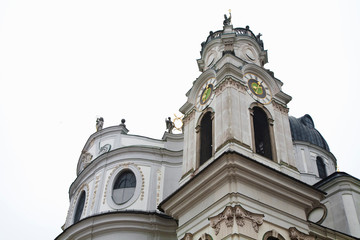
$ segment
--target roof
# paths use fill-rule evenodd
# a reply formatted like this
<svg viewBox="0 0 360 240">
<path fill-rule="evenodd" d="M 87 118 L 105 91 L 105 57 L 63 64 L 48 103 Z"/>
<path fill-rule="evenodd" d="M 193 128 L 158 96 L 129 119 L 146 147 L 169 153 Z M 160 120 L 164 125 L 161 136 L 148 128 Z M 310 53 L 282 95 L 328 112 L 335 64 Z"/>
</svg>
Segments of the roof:
<svg viewBox="0 0 360 240">
<path fill-rule="evenodd" d="M 292 137 L 293 142 L 294 141 L 302 141 L 307 142 L 320 147 L 324 149 L 329 152 L 330 152 L 329 146 L 328 145 L 326 141 L 322 136 L 319 131 L 315 129 L 314 123 L 310 115 L 306 114 L 303 117 L 297 118 L 290 116 L 289 119 Z"/>
</svg>

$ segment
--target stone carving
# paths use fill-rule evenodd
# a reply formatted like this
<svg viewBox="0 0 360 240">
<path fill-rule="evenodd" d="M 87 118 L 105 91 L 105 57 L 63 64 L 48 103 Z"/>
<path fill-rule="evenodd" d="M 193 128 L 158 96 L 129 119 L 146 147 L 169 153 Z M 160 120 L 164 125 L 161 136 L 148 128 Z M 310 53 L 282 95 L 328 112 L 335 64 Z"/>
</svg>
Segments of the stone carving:
<svg viewBox="0 0 360 240">
<path fill-rule="evenodd" d="M 231 12 L 229 9 L 229 19 L 226 14 L 224 14 L 224 18 L 223 25 L 226 26 L 231 25 Z"/>
<path fill-rule="evenodd" d="M 234 218 L 237 225 L 241 227 L 245 226 L 245 221 L 246 219 L 252 223 L 252 227 L 257 234 L 259 230 L 259 226 L 263 224 L 263 219 L 264 215 L 262 214 L 258 214 L 250 212 L 244 209 L 239 205 L 237 205 L 233 207 L 227 206 L 223 212 L 218 215 L 214 217 L 209 218 L 210 222 L 210 226 L 215 229 L 215 233 L 217 236 L 219 232 L 221 227 L 221 223 L 224 222 L 227 227 L 232 227 L 234 222 Z"/>
<path fill-rule="evenodd" d="M 264 46 L 262 39 L 261 41 L 261 38 L 262 34 L 260 32 L 256 37 L 258 42 L 263 50 Z"/>
<path fill-rule="evenodd" d="M 180 240 L 193 240 L 193 235 L 190 233 L 186 233 L 182 239 Z"/>
<path fill-rule="evenodd" d="M 172 131 L 175 126 L 173 122 L 172 122 L 170 117 L 167 118 L 169 119 L 165 119 L 166 127 L 166 131 L 167 129 L 168 133 L 172 133 Z"/>
<path fill-rule="evenodd" d="M 209 234 L 205 233 L 204 234 L 203 233 L 199 239 L 200 240 L 212 240 L 212 238 Z"/>
<path fill-rule="evenodd" d="M 227 227 L 232 227 L 233 225 L 233 211 L 231 207 L 226 207 L 224 215 L 225 223 Z"/>
<path fill-rule="evenodd" d="M 290 227 L 289 230 L 289 235 L 291 240 L 315 240 L 315 237 L 313 236 L 308 235 L 303 233 L 299 231 L 294 227 Z"/>
<path fill-rule="evenodd" d="M 81 171 L 89 165 L 92 159 L 93 155 L 87 152 L 83 152 L 82 156 L 81 157 L 81 166 L 82 166 L 80 170 Z"/>
<path fill-rule="evenodd" d="M 98 131 L 102 130 L 103 126 L 104 120 L 102 117 L 98 117 L 100 118 L 97 118 L 96 123 L 96 130 Z"/>
<path fill-rule="evenodd" d="M 244 85 L 243 85 L 239 82 L 234 80 L 230 77 L 229 77 L 222 81 L 216 89 L 215 92 L 216 96 L 217 96 L 223 92 L 226 88 L 231 87 L 241 92 L 245 92 L 246 90 Z"/>
<path fill-rule="evenodd" d="M 105 144 L 105 145 L 101 147 L 99 151 L 99 155 L 103 154 L 110 151 L 111 149 L 111 145 L 109 144 Z"/>
</svg>

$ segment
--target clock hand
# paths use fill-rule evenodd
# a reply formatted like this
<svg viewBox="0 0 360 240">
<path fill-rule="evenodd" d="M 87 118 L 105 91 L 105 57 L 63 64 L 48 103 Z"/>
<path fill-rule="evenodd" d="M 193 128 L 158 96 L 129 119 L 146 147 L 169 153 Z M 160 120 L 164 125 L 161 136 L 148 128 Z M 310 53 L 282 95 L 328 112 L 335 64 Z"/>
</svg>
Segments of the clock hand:
<svg viewBox="0 0 360 240">
<path fill-rule="evenodd" d="M 257 84 L 258 84 L 258 85 L 255 91 L 256 91 L 257 94 L 259 94 L 258 90 L 260 89 L 261 91 L 262 88 L 261 83 L 259 80 Z"/>
</svg>

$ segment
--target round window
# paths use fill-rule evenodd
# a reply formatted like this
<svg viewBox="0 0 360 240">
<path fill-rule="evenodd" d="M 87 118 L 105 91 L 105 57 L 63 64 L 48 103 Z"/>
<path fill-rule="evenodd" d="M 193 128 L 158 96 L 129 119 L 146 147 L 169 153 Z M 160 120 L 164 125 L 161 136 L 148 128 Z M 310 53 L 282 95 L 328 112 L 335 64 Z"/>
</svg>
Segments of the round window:
<svg viewBox="0 0 360 240">
<path fill-rule="evenodd" d="M 125 203 L 131 199 L 131 198 L 134 194 L 136 186 L 136 178 L 133 172 L 129 170 L 127 170 L 120 173 L 115 182 L 113 187 L 112 196 L 113 199 L 116 204 L 121 204 Z"/>
</svg>

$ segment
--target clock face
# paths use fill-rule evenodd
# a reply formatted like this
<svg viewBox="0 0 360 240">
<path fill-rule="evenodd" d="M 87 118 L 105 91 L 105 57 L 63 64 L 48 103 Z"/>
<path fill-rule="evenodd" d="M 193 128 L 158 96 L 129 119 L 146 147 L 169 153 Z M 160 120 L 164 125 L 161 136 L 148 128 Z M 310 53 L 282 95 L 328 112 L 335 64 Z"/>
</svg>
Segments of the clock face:
<svg viewBox="0 0 360 240">
<path fill-rule="evenodd" d="M 216 80 L 215 78 L 210 78 L 204 83 L 200 90 L 198 94 L 197 100 L 197 104 L 196 108 L 200 111 L 202 111 L 205 107 L 209 105 L 214 97 L 214 92 L 215 88 Z"/>
<path fill-rule="evenodd" d="M 259 77 L 257 75 L 248 73 L 249 74 L 245 74 L 244 78 L 247 83 L 247 91 L 251 97 L 252 97 L 257 101 L 263 104 L 269 104 L 271 101 L 271 93 L 270 89 L 264 80 L 263 80 Z"/>
</svg>

